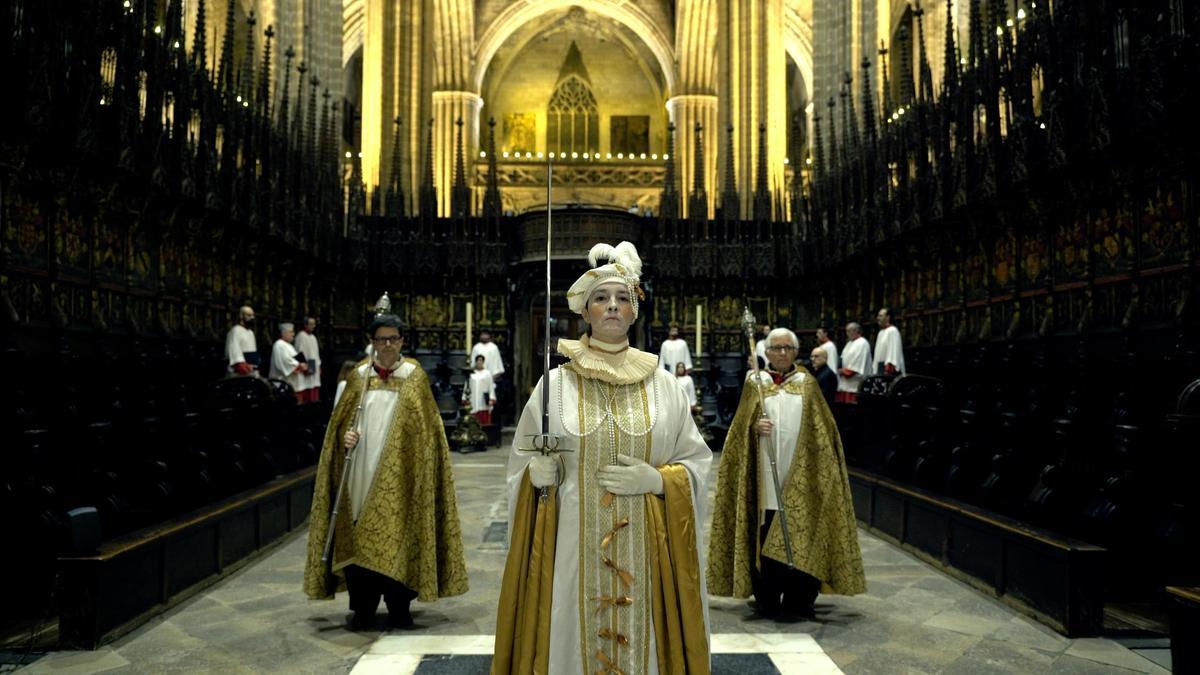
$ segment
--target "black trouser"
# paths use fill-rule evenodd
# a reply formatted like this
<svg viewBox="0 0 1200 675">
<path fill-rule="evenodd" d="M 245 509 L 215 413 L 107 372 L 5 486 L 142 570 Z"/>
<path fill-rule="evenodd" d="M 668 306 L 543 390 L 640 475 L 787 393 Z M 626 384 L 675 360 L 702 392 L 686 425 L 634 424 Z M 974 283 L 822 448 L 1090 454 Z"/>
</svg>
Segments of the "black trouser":
<svg viewBox="0 0 1200 675">
<path fill-rule="evenodd" d="M 412 600 L 416 598 L 417 593 L 402 583 L 368 569 L 349 564 L 345 569 L 350 608 L 357 615 L 369 616 L 375 614 L 382 596 L 388 608 L 389 614 L 396 615 L 407 613 Z"/>
<path fill-rule="evenodd" d="M 764 555 L 760 556 L 761 568 L 752 571 L 752 585 L 759 610 L 765 614 L 775 613 L 781 609 L 791 613 L 809 613 L 818 595 L 821 583 L 819 579 L 799 570 L 789 568 L 785 562 L 780 562 Z M 760 529 L 760 547 L 765 540 L 776 511 L 766 509 L 763 524 Z"/>
</svg>

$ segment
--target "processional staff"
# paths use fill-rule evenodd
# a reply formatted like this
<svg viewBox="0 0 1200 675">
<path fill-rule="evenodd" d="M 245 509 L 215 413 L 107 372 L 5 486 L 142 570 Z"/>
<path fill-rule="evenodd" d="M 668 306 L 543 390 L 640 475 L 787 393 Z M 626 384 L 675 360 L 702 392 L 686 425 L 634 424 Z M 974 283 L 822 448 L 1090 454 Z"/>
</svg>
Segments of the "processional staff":
<svg viewBox="0 0 1200 675">
<path fill-rule="evenodd" d="M 788 568 L 794 568 L 794 562 L 793 553 L 777 464 L 777 454 L 772 435 L 760 436 L 766 444 L 766 453 L 770 464 L 777 505 L 777 510 L 783 533 L 784 546 L 786 550 Z M 757 320 L 746 306 L 743 317 L 743 328 L 748 339 L 753 365 L 753 375 L 760 404 L 762 419 L 769 419 L 765 406 L 765 401 L 757 358 L 752 357 L 755 353 L 754 328 Z"/>
<path fill-rule="evenodd" d="M 364 376 L 362 390 L 354 416 L 349 428 L 357 430 L 359 437 L 354 446 L 346 451 L 342 475 L 334 501 L 327 530 L 326 538 L 321 559 L 323 563 L 329 561 L 333 543 L 337 518 L 348 477 L 352 466 L 353 460 L 356 455 L 355 451 L 362 443 L 363 437 L 362 430 L 362 413 L 369 388 L 369 383 L 372 372 L 373 350 L 369 344 L 366 351 L 368 363 L 368 367 Z M 375 317 L 391 312 L 391 303 L 386 291 L 379 299 L 375 306 Z"/>
</svg>

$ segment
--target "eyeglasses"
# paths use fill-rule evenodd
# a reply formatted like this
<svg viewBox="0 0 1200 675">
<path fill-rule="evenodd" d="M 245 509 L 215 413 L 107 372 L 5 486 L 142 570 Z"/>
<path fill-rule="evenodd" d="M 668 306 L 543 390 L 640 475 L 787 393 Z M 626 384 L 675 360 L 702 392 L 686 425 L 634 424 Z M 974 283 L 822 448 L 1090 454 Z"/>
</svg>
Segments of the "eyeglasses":
<svg viewBox="0 0 1200 675">
<path fill-rule="evenodd" d="M 774 345 L 766 348 L 766 351 L 771 352 L 782 352 L 795 351 L 796 347 L 788 345 Z"/>
<path fill-rule="evenodd" d="M 381 345 L 386 345 L 399 344 L 402 340 L 402 336 L 386 336 L 384 337 L 372 337 L 371 339 L 374 344 Z"/>
</svg>

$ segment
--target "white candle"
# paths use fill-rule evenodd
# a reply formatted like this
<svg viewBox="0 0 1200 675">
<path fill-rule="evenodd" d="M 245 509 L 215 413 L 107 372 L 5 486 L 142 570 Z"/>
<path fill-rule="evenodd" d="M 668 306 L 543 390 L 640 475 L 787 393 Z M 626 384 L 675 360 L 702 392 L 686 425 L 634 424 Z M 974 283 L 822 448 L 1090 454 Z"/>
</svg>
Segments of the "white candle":
<svg viewBox="0 0 1200 675">
<path fill-rule="evenodd" d="M 473 308 L 472 302 L 468 301 L 466 304 L 466 322 L 465 345 L 465 350 L 469 356 L 472 346 Z"/>
<path fill-rule="evenodd" d="M 696 343 L 695 347 L 696 351 L 696 358 L 699 359 L 702 353 L 702 305 L 698 304 L 696 307 Z"/>
</svg>

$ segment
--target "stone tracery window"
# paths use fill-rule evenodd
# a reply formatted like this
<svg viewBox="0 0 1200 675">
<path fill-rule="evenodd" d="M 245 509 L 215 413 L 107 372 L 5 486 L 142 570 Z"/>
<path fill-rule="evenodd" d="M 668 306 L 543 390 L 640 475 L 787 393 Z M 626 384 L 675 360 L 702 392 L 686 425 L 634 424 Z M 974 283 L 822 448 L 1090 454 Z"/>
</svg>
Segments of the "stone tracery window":
<svg viewBox="0 0 1200 675">
<path fill-rule="evenodd" d="M 571 76 L 559 83 L 550 99 L 547 111 L 547 145 L 549 151 L 557 153 L 573 153 L 595 152 L 599 146 L 599 119 L 596 99 L 589 86 L 577 76 Z"/>
</svg>

